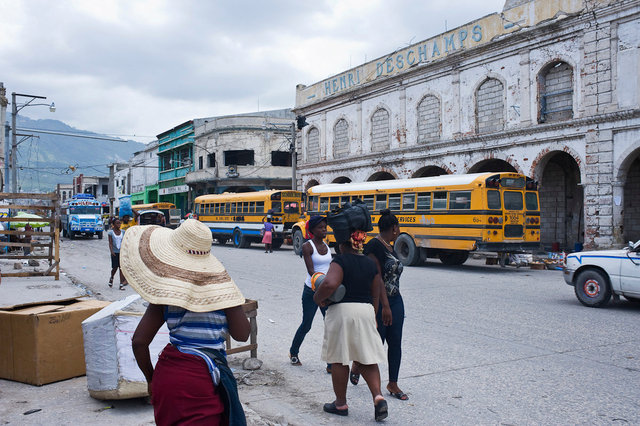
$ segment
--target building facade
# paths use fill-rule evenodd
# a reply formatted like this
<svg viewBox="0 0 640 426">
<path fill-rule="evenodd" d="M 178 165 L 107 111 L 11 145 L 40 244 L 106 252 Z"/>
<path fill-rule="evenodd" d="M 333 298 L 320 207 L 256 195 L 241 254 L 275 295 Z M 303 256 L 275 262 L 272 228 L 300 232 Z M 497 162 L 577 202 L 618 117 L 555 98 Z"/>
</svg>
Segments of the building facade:
<svg viewBox="0 0 640 426">
<path fill-rule="evenodd" d="M 487 171 L 516 171 L 536 179 L 540 185 L 542 240 L 545 247 L 556 243 L 571 250 L 577 242 L 589 247 L 609 247 L 640 238 L 640 26 L 640 1 L 507 0 L 503 10 L 309 86 L 297 85 L 295 114 L 303 114 L 310 125 L 302 130 L 298 150 L 298 183 L 303 189 L 319 183 L 377 180 Z"/>
<path fill-rule="evenodd" d="M 154 203 L 158 201 L 158 141 L 154 141 L 146 145 L 144 150 L 139 151 L 135 153 L 130 160 L 131 176 L 131 196 L 132 204 Z"/>
<path fill-rule="evenodd" d="M 267 189 L 291 189 L 292 176 L 291 153 L 290 149 L 293 124 L 295 117 L 290 109 L 277 110 L 219 117 L 207 119 L 195 128 L 194 163 L 193 170 L 187 173 L 186 180 L 194 197 L 200 195 L 212 193 L 253 191 Z"/>
<path fill-rule="evenodd" d="M 78 176 L 74 176 L 72 182 L 73 194 L 69 195 L 69 197 L 76 194 L 91 194 L 106 208 L 109 204 L 109 176 L 86 176 L 83 174 L 79 174 Z M 63 193 L 64 189 L 62 189 Z M 64 195 L 64 193 L 60 195 Z"/>
<path fill-rule="evenodd" d="M 204 123 L 205 119 L 194 119 L 183 123 L 158 135 L 158 163 L 159 167 L 158 182 L 158 194 L 160 202 L 171 202 L 184 212 L 189 211 L 189 187 L 185 181 L 187 173 L 194 170 L 193 157 L 194 129 Z"/>
</svg>

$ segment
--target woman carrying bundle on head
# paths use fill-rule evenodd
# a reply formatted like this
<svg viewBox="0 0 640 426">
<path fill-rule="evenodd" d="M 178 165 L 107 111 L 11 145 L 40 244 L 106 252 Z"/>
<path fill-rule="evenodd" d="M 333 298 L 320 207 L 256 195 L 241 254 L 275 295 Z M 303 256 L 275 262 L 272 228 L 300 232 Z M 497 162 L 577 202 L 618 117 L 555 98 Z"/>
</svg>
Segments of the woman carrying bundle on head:
<svg viewBox="0 0 640 426">
<path fill-rule="evenodd" d="M 236 381 L 226 361 L 225 342 L 227 335 L 238 341 L 246 341 L 250 333 L 250 325 L 242 307 L 245 299 L 221 263 L 210 253 L 212 238 L 209 228 L 194 219 L 188 219 L 175 230 L 153 225 L 132 227 L 126 232 L 122 243 L 121 256 L 122 270 L 129 283 L 144 299 L 150 303 L 135 332 L 132 341 L 133 351 L 138 365 L 146 377 L 153 406 L 155 420 L 158 425 L 191 424 L 217 424 L 247 425 L 238 395 Z M 149 345 L 165 321 L 169 330 L 170 342 L 163 350 L 154 369 L 150 359 Z"/>
<path fill-rule="evenodd" d="M 373 260 L 361 254 L 367 231 L 372 229 L 369 213 L 365 205 L 354 202 L 353 206 L 347 204 L 338 212 L 328 214 L 328 223 L 332 228 L 339 244 L 341 254 L 333 259 L 323 283 L 314 296 L 314 300 L 321 306 L 326 306 L 333 293 L 342 283 L 346 289 L 343 298 L 328 306 L 325 319 L 325 328 L 322 352 L 322 360 L 332 364 L 332 377 L 333 387 L 336 398 L 333 402 L 324 404 L 324 412 L 345 416 L 349 415 L 346 396 L 350 362 L 354 362 L 368 385 L 372 395 L 374 404 L 374 417 L 377 422 L 388 416 L 387 404 L 381 392 L 380 381 L 380 373 L 377 364 L 384 361 L 384 351 L 380 337 L 376 329 L 376 314 L 382 282 L 380 275 Z"/>
<path fill-rule="evenodd" d="M 391 395 L 400 400 L 408 400 L 408 396 L 397 385 L 402 353 L 401 344 L 404 319 L 405 313 L 403 300 L 399 288 L 399 280 L 403 270 L 403 265 L 398 258 L 391 244 L 396 240 L 400 233 L 399 221 L 396 216 L 392 214 L 390 210 L 386 209 L 380 212 L 380 217 L 378 221 L 379 234 L 368 242 L 364 249 L 364 253 L 375 262 L 384 284 L 380 294 L 381 303 L 377 315 L 378 330 L 383 342 L 388 342 L 387 356 L 389 367 L 389 378 L 387 389 Z M 350 376 L 352 384 L 357 385 L 359 377 L 357 366 L 353 366 Z M 383 322 L 383 315 L 391 315 L 391 321 Z"/>
</svg>

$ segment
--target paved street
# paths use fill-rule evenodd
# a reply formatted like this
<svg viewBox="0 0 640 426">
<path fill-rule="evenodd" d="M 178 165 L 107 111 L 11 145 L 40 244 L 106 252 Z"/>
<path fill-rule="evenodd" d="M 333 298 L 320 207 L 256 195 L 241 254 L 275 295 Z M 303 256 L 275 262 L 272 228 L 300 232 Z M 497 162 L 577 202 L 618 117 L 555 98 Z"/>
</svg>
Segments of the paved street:
<svg viewBox="0 0 640 426">
<path fill-rule="evenodd" d="M 400 282 L 406 310 L 403 359 L 399 384 L 411 399 L 406 402 L 388 399 L 390 415 L 386 424 L 580 424 L 640 423 L 640 306 L 625 301 L 613 302 L 605 309 L 588 309 L 579 304 L 571 288 L 564 283 L 561 272 L 486 266 L 479 260 L 472 260 L 461 267 L 446 267 L 431 259 L 426 266 L 406 268 Z M 349 385 L 350 417 L 340 418 L 322 413 L 321 404 L 332 400 L 331 382 L 320 359 L 322 324 L 320 313 L 301 349 L 302 367 L 289 366 L 287 354 L 291 339 L 301 319 L 300 297 L 305 270 L 302 261 L 288 248 L 266 255 L 260 247 L 245 249 L 214 245 L 214 253 L 225 265 L 247 298 L 258 300 L 259 358 L 264 361 L 263 385 L 241 386 L 241 398 L 266 420 L 294 424 L 352 424 L 373 423 L 373 407 L 364 381 L 356 387 Z M 107 287 L 109 264 L 107 240 L 65 240 L 62 245 L 63 269 L 100 298 L 114 300 L 132 293 Z M 131 421 L 131 414 L 121 424 L 148 423 L 150 409 L 137 403 L 119 403 L 130 414 L 140 411 L 140 421 Z M 386 383 L 386 368 L 382 366 L 383 387 Z"/>
</svg>

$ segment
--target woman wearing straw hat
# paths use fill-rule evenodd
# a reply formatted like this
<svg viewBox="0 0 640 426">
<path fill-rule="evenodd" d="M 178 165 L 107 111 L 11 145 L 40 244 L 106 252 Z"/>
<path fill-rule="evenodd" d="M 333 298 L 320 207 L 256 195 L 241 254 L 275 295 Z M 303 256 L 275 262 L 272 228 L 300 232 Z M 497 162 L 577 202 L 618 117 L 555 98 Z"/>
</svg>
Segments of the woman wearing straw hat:
<svg viewBox="0 0 640 426">
<path fill-rule="evenodd" d="M 247 424 L 238 396 L 236 382 L 226 362 L 225 343 L 227 333 L 237 341 L 246 341 L 250 333 L 250 326 L 242 307 L 245 299 L 221 263 L 210 253 L 212 238 L 209 228 L 196 220 L 188 219 L 175 230 L 154 225 L 132 227 L 125 233 L 121 250 L 122 270 L 129 283 L 144 299 L 150 303 L 133 336 L 132 345 L 137 363 L 147 379 L 157 425 L 181 424 L 188 421 L 199 424 Z M 150 359 L 149 345 L 165 321 L 170 333 L 170 343 L 163 350 L 154 369 Z"/>
<path fill-rule="evenodd" d="M 376 421 L 384 420 L 388 414 L 387 404 L 382 394 L 380 373 L 377 364 L 384 361 L 385 357 L 382 342 L 376 328 L 376 314 L 382 282 L 380 274 L 373 260 L 362 254 L 363 245 L 368 231 L 372 229 L 368 211 L 364 205 L 345 205 L 340 213 L 328 214 L 328 221 L 340 246 L 340 254 L 333 259 L 322 285 L 314 295 L 314 300 L 321 306 L 326 306 L 329 298 L 341 283 L 346 289 L 344 296 L 339 302 L 329 305 L 326 312 L 322 359 L 332 365 L 331 373 L 334 391 L 336 398 L 333 402 L 324 404 L 323 411 L 342 416 L 348 416 L 348 407 L 346 397 L 349 374 L 349 366 L 352 361 L 357 365 L 360 373 L 368 385 L 374 402 L 374 417 Z"/>
</svg>

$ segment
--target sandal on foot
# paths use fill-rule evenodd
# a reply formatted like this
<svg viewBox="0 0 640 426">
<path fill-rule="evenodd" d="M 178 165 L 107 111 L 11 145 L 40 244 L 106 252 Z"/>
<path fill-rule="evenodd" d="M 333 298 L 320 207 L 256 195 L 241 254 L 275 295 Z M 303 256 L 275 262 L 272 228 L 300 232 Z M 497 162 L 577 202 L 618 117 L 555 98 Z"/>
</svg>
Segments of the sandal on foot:
<svg viewBox="0 0 640 426">
<path fill-rule="evenodd" d="M 358 385 L 360 377 L 360 375 L 359 373 L 355 373 L 351 371 L 349 376 L 350 378 L 350 382 L 354 385 Z"/>
<path fill-rule="evenodd" d="M 323 410 L 328 413 L 334 414 L 342 416 L 348 416 L 348 408 L 342 409 L 338 409 L 336 406 L 335 402 L 330 402 L 332 403 L 325 403 L 323 407 Z"/>
<path fill-rule="evenodd" d="M 108 285 L 110 287 L 114 286 L 113 285 L 113 280 L 109 280 Z"/>
<path fill-rule="evenodd" d="M 401 391 L 395 393 L 390 391 L 389 390 L 389 394 L 397 399 L 405 401 L 409 399 L 407 394 Z"/>
<path fill-rule="evenodd" d="M 378 401 L 378 403 L 374 405 L 374 416 L 376 421 L 380 421 L 383 420 L 388 417 L 388 406 L 386 400 L 383 399 Z"/>
<path fill-rule="evenodd" d="M 119 290 L 120 290 L 124 291 L 125 289 L 125 284 L 120 284 L 119 286 Z"/>
<path fill-rule="evenodd" d="M 300 366 L 302 365 L 298 357 L 296 356 L 289 355 L 290 359 L 291 365 Z"/>
</svg>

